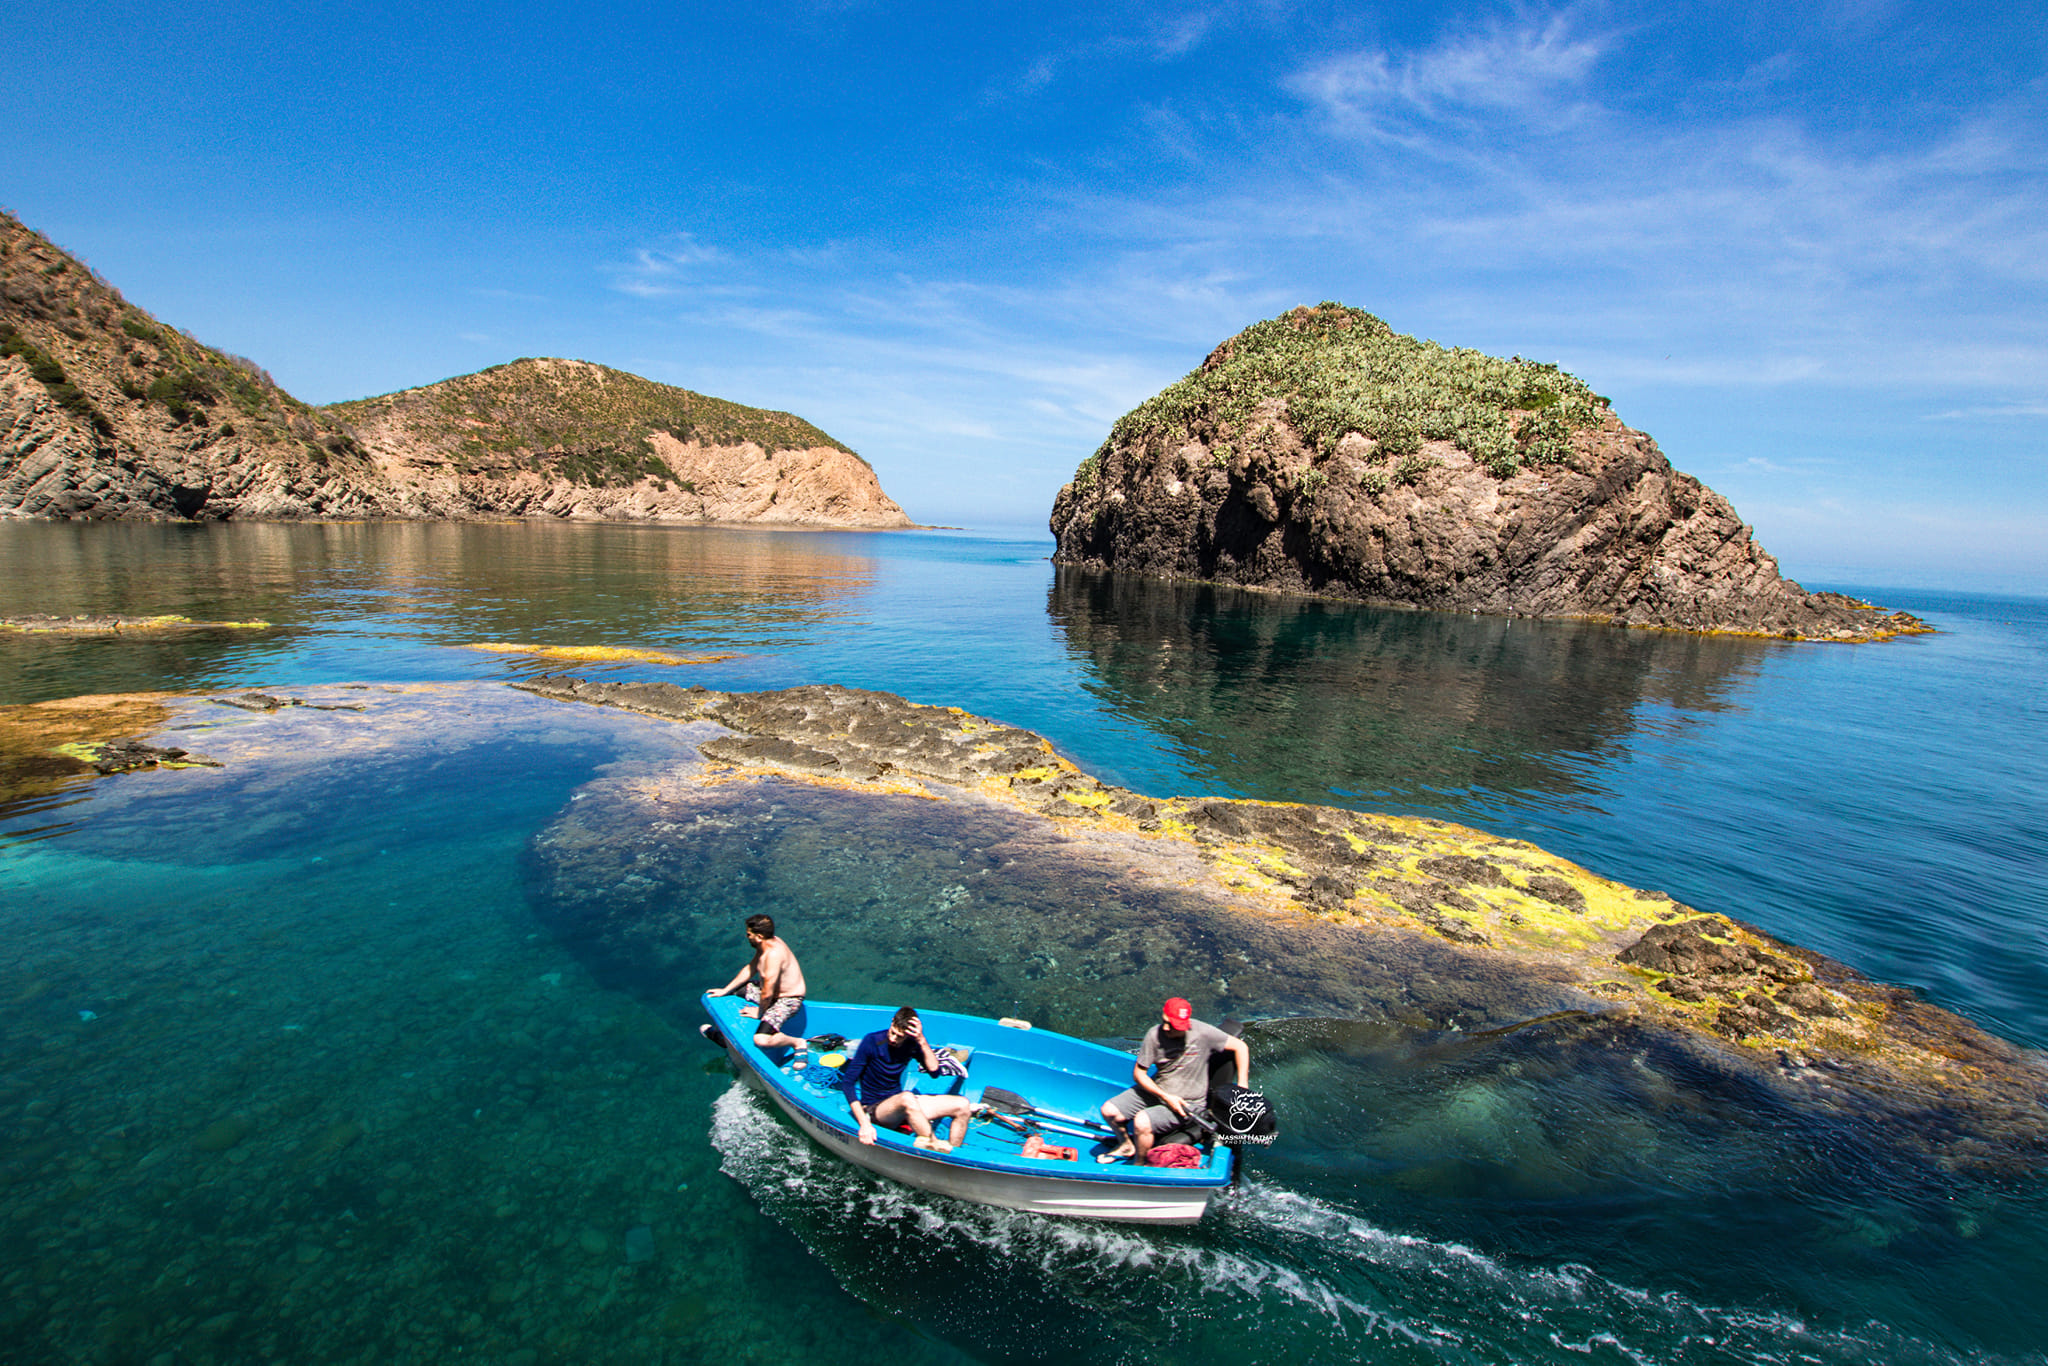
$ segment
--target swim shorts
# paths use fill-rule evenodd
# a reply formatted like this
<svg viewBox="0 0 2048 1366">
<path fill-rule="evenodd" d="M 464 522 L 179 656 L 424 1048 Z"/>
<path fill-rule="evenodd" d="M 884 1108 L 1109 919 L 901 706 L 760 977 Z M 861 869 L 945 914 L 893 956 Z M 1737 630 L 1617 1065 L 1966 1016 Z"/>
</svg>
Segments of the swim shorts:
<svg viewBox="0 0 2048 1366">
<path fill-rule="evenodd" d="M 782 1028 L 803 1004 L 804 996 L 782 996 L 759 1016 L 757 1033 L 782 1033 Z M 760 994 L 758 985 L 750 984 L 745 991 L 746 1000 L 758 1004 Z"/>
<path fill-rule="evenodd" d="M 1179 1128 L 1190 1126 L 1191 1122 L 1183 1119 L 1170 1108 L 1162 1104 L 1150 1104 L 1132 1087 L 1113 1097 L 1108 1103 L 1128 1122 L 1142 1112 L 1150 1125 L 1156 1139 Z"/>
</svg>

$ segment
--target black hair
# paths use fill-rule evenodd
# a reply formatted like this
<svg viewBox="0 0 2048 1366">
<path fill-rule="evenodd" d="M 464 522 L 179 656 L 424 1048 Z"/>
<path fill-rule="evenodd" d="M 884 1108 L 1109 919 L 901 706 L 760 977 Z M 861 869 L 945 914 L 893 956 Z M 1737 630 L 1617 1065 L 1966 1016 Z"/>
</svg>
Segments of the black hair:
<svg viewBox="0 0 2048 1366">
<path fill-rule="evenodd" d="M 916 1009 L 907 1005 L 899 1008 L 895 1011 L 891 1024 L 895 1028 L 901 1030 L 906 1024 L 919 1018 Z"/>
<path fill-rule="evenodd" d="M 764 938 L 771 938 L 775 936 L 775 924 L 771 916 L 764 914 L 757 914 L 747 918 L 744 925 L 750 933 L 758 934 Z"/>
</svg>

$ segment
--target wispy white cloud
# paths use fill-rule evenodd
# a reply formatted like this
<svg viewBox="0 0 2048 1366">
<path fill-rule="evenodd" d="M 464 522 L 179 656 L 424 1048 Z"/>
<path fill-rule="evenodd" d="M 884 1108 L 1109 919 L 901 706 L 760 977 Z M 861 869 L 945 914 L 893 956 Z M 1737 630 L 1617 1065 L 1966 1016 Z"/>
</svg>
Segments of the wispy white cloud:
<svg viewBox="0 0 2048 1366">
<path fill-rule="evenodd" d="M 2018 418 L 2023 419 L 2048 418 L 2048 402 L 1995 404 L 1953 409 L 1926 414 L 1924 420 L 1933 421 L 1974 421 L 1984 419 Z"/>
<path fill-rule="evenodd" d="M 675 294 L 694 287 L 704 267 L 719 264 L 726 260 L 726 254 L 717 247 L 698 241 L 691 233 L 676 233 L 660 242 L 637 250 L 628 264 L 612 266 L 615 288 L 623 292 L 649 298 Z"/>
<path fill-rule="evenodd" d="M 1051 85 L 1058 77 L 1062 58 L 1055 54 L 1040 54 L 1020 70 L 1010 71 L 992 81 L 983 92 L 981 101 L 984 106 L 995 106 L 1029 98 Z"/>
<path fill-rule="evenodd" d="M 1332 154 L 1296 153 L 1317 170 L 1287 187 L 1252 175 L 1240 196 L 1207 206 L 1199 233 L 1220 240 L 1300 244 L 1289 254 L 1324 258 L 1337 276 L 1374 281 L 1435 311 L 1463 292 L 1483 296 L 1496 332 L 1523 318 L 1535 344 L 1606 353 L 1616 375 L 1661 382 L 1945 386 L 2038 397 L 2048 384 L 2048 340 L 2020 299 L 2048 305 L 2048 91 L 2039 84 L 1959 116 L 1949 125 L 1872 148 L 1784 115 L 1655 116 L 1602 99 L 1604 73 L 1628 61 L 1627 36 L 1598 30 L 1568 9 L 1452 36 L 1420 51 L 1362 50 L 1307 65 L 1284 84 L 1303 101 L 1308 133 Z M 1777 79 L 1790 64 L 1774 61 L 1753 77 Z"/>
<path fill-rule="evenodd" d="M 1400 53 L 1372 48 L 1332 57 L 1298 72 L 1285 83 L 1348 132 L 1407 143 L 1415 141 L 1425 125 L 1459 126 L 1473 114 L 1553 121 L 1565 115 L 1582 93 L 1587 78 L 1610 47 L 1610 39 L 1579 31 L 1569 16 L 1560 14 L 1532 23 L 1498 23 L 1417 52 Z"/>
<path fill-rule="evenodd" d="M 1216 15 L 1209 10 L 1192 9 L 1154 21 L 1148 28 L 1147 40 L 1155 56 L 1161 59 L 1177 58 L 1194 50 L 1207 38 L 1216 21 Z"/>
<path fill-rule="evenodd" d="M 1071 69 L 1134 56 L 1146 62 L 1170 62 L 1184 57 L 1201 47 L 1216 28 L 1222 9 L 1190 6 L 1156 14 L 1146 5 L 1127 15 L 1097 16 L 1108 25 L 1107 31 L 1074 41 L 1069 47 L 1036 55 L 1020 70 L 1008 70 L 991 80 L 982 92 L 980 103 L 987 108 L 1037 96 Z"/>
<path fill-rule="evenodd" d="M 904 501 L 954 493 L 962 448 L 999 452 L 1004 481 L 1051 493 L 1115 420 L 1241 326 L 1295 304 L 1333 297 L 1377 310 L 1405 332 L 1562 361 L 1606 393 L 1697 411 L 1717 393 L 1739 406 L 1816 394 L 1864 394 L 1905 421 L 2034 420 L 2048 408 L 2048 89 L 2037 86 L 1877 145 L 1737 97 L 1685 113 L 1609 97 L 1635 36 L 1562 9 L 1461 29 L 1428 47 L 1340 52 L 1272 78 L 1294 101 L 1246 116 L 1161 102 L 1128 106 L 1128 134 L 1178 177 L 1171 185 L 1083 172 L 1017 187 L 1038 232 L 1062 250 L 1010 260 L 968 275 L 937 271 L 857 237 L 793 249 L 723 251 L 686 235 L 652 244 L 613 277 L 620 291 L 658 305 L 688 297 L 687 331 L 756 337 L 764 350 L 708 357 L 740 397 L 765 391 L 879 458 L 905 458 Z M 1742 511 L 1824 541 L 1828 480 L 1853 466 L 1862 489 L 1885 464 L 1846 436 L 1822 450 L 1796 439 L 1762 452 L 1698 431 L 1666 436 L 1674 448 L 1719 450 L 1716 475 L 1775 494 Z M 1752 90 L 1797 83 L 1800 58 L 1783 54 L 1752 65 L 1735 85 Z M 1030 69 L 1055 81 L 1079 50 Z M 1190 42 L 1214 42 L 1213 27 L 1192 23 Z M 701 372 L 675 381 L 720 392 Z M 1795 505 L 1784 486 L 1813 481 Z"/>
</svg>

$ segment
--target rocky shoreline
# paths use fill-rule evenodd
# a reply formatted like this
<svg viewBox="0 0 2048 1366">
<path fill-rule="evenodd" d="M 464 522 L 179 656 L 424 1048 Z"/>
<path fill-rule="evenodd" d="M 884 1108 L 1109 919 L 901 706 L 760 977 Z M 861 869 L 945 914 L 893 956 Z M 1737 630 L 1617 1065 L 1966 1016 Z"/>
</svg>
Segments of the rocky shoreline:
<svg viewBox="0 0 2048 1366">
<path fill-rule="evenodd" d="M 561 519 L 889 530 L 914 525 L 858 454 L 794 414 L 741 405 L 576 359 L 527 359 L 397 393 L 319 408 L 293 397 L 256 363 L 207 346 L 135 306 L 83 264 L 0 209 L 0 519 L 153 521 Z"/>
<path fill-rule="evenodd" d="M 1620 885 L 1529 844 L 1438 821 L 1373 815 L 1335 808 L 1215 798 L 1155 798 L 1098 782 L 1058 755 L 1043 737 L 950 708 L 919 705 L 888 694 L 823 685 L 760 693 L 725 693 L 665 684 L 597 682 L 550 676 L 510 685 L 541 696 L 719 727 L 697 746 L 707 766 L 692 780 L 708 790 L 761 781 L 793 782 L 853 794 L 999 806 L 1029 818 L 1127 874 L 1256 918 L 1238 922 L 1249 939 L 1292 923 L 1333 939 L 1327 952 L 1428 953 L 1429 973 L 1460 980 L 1439 990 L 1422 1023 L 1449 1029 L 1516 1028 L 1545 1010 L 1580 1014 L 1618 1030 L 1651 1030 L 1811 1104 L 1856 1104 L 1945 1163 L 2002 1165 L 2048 1152 L 2048 1076 L 2039 1059 L 1951 1013 L 1726 915 L 1697 912 L 1664 894 Z"/>
</svg>

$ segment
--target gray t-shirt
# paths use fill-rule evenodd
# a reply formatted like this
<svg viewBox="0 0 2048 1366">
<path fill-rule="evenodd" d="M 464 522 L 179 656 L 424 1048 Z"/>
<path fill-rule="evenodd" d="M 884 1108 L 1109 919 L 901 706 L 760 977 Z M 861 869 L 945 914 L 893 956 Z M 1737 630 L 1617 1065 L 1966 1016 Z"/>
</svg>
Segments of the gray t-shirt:
<svg viewBox="0 0 2048 1366">
<path fill-rule="evenodd" d="M 1179 1035 L 1178 1043 L 1170 1047 L 1162 1042 L 1162 1026 L 1154 1025 L 1144 1037 L 1137 1055 L 1138 1065 L 1157 1068 L 1154 1079 L 1161 1090 L 1191 1102 L 1204 1101 L 1209 1091 L 1209 1061 L 1215 1054 L 1225 1051 L 1231 1038 L 1219 1028 L 1191 1018 L 1189 1029 Z"/>
</svg>

